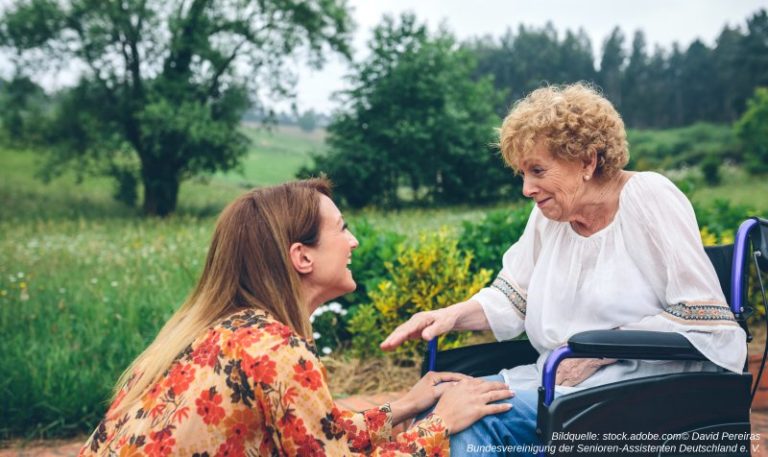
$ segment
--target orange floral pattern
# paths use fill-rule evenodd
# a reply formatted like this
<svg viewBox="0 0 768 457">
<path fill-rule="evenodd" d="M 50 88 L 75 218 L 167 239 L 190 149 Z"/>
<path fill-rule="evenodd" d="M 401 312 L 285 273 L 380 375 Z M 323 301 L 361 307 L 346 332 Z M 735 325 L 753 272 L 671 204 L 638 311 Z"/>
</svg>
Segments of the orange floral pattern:
<svg viewBox="0 0 768 457">
<path fill-rule="evenodd" d="M 198 457 L 259 455 L 274 456 L 449 456 L 448 434 L 441 419 L 433 414 L 396 436 L 391 435 L 391 411 L 388 405 L 358 413 L 340 409 L 333 402 L 327 383 L 325 369 L 318 358 L 314 346 L 262 311 L 246 310 L 234 314 L 210 330 L 183 352 L 161 378 L 149 387 L 139 400 L 119 412 L 116 407 L 125 395 L 122 391 L 80 452 L 80 456 L 157 456 L 186 455 Z"/>
</svg>

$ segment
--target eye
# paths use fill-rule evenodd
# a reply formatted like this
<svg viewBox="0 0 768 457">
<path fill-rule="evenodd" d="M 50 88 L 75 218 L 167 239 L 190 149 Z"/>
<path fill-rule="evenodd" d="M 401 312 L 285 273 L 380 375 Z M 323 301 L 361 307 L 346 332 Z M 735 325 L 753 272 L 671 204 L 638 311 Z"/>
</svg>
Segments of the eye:
<svg viewBox="0 0 768 457">
<path fill-rule="evenodd" d="M 342 231 L 344 231 L 348 230 L 348 224 L 345 222 L 344 222 L 342 227 Z"/>
</svg>

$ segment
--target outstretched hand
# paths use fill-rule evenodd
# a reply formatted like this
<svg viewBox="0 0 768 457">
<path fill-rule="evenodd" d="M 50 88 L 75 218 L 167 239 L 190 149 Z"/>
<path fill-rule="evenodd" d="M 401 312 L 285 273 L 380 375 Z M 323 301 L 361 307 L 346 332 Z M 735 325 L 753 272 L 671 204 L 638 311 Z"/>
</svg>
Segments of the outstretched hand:
<svg viewBox="0 0 768 457">
<path fill-rule="evenodd" d="M 476 378 L 462 380 L 451 384 L 442 395 L 433 412 L 442 418 L 450 434 L 455 434 L 465 429 L 484 416 L 508 411 L 512 408 L 512 404 L 508 402 L 499 403 L 495 402 L 513 397 L 513 393 L 504 382 L 491 382 Z"/>
<path fill-rule="evenodd" d="M 420 338 L 428 341 L 438 336 L 451 331 L 454 327 L 456 319 L 453 314 L 447 308 L 442 309 L 416 313 L 407 321 L 396 328 L 380 345 L 381 349 L 386 351 L 395 349 L 407 340 Z"/>
</svg>

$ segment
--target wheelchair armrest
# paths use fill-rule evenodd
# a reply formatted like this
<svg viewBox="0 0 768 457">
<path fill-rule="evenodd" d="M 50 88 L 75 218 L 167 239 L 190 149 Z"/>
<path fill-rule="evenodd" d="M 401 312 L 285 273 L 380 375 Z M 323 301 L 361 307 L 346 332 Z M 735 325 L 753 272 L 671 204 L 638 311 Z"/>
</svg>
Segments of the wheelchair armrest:
<svg viewBox="0 0 768 457">
<path fill-rule="evenodd" d="M 568 345 L 556 349 L 551 353 L 545 362 L 542 372 L 542 384 L 539 390 L 540 396 L 540 403 L 545 406 L 549 406 L 553 400 L 557 368 L 560 363 L 567 358 L 605 358 L 628 359 L 661 360 L 707 360 L 687 339 L 678 333 L 628 330 L 596 330 L 582 332 L 572 336 L 568 341 Z"/>
<path fill-rule="evenodd" d="M 585 357 L 627 359 L 669 360 L 707 360 L 682 334 L 671 332 L 639 331 L 635 330 L 596 330 L 582 332 L 572 336 L 568 341 L 568 346 L 576 357 Z"/>
</svg>

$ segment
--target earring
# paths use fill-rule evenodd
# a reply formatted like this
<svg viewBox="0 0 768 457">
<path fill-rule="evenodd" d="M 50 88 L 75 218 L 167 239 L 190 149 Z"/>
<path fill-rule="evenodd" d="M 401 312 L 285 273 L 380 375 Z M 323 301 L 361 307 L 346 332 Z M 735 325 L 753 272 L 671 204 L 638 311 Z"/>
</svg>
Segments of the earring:
<svg viewBox="0 0 768 457">
<path fill-rule="evenodd" d="M 590 180 L 591 176 L 588 174 L 586 175 L 585 176 L 584 174 L 583 179 L 586 181 Z"/>
</svg>

